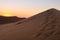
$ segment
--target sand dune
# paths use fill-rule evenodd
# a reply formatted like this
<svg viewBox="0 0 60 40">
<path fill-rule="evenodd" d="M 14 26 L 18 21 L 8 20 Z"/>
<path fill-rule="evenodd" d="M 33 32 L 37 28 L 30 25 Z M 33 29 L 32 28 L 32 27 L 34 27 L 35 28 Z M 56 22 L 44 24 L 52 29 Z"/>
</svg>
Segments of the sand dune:
<svg viewBox="0 0 60 40">
<path fill-rule="evenodd" d="M 0 16 L 0 25 L 5 24 L 12 23 L 24 20 L 25 19 L 27 18 L 19 18 L 15 16 L 9 17 Z"/>
<path fill-rule="evenodd" d="M 48 10 L 33 16 L 29 18 L 22 21 L 20 22 L 22 23 L 19 22 L 15 24 L 14 23 L 6 25 L 1 25 L 1 27 L 4 27 L 0 29 L 0 40 L 60 40 L 60 11 L 53 8 Z"/>
</svg>

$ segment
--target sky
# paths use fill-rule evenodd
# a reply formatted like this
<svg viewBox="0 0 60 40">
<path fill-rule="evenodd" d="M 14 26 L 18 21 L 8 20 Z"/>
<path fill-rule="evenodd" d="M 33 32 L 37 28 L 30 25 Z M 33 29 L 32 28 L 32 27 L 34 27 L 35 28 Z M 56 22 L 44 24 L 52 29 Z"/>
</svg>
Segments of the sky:
<svg viewBox="0 0 60 40">
<path fill-rule="evenodd" d="M 10 14 L 14 16 L 23 17 L 29 17 L 39 13 L 43 11 L 51 8 L 55 8 L 60 10 L 60 0 L 0 0 L 0 15 L 7 14 L 5 13 Z"/>
</svg>

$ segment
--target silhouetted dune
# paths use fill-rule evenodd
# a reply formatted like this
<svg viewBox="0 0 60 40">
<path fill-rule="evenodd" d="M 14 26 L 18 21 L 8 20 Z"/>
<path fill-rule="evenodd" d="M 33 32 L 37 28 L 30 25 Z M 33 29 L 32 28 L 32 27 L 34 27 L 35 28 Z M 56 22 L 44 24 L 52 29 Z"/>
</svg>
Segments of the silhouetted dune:
<svg viewBox="0 0 60 40">
<path fill-rule="evenodd" d="M 19 24 L 20 22 L 16 25 L 15 24 L 7 25 L 0 26 L 3 27 L 0 31 L 0 40 L 60 40 L 60 11 L 53 8 L 48 10 L 33 16 L 29 18 L 22 21 L 24 23 Z"/>
<path fill-rule="evenodd" d="M 26 18 L 19 18 L 15 16 L 9 17 L 0 16 L 0 24 L 3 24 L 12 23 L 23 20 L 24 19 Z"/>
</svg>

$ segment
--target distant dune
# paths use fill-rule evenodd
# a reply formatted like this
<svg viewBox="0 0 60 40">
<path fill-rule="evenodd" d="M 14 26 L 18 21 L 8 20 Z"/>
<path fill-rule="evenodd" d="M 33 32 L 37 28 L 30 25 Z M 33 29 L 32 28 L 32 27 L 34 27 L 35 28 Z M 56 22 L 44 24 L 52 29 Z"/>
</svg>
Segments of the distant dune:
<svg viewBox="0 0 60 40">
<path fill-rule="evenodd" d="M 23 20 L 24 19 L 26 18 L 19 18 L 15 16 L 9 17 L 0 16 L 0 24 L 5 24 L 12 23 Z"/>
<path fill-rule="evenodd" d="M 0 40 L 60 40 L 60 11 L 53 8 L 48 10 L 33 16 L 29 18 L 22 21 L 21 20 L 21 24 L 20 22 L 13 24 L 15 23 L 7 25 L 6 23 L 6 25 L 2 25 L 0 31 Z M 17 25 L 16 26 L 16 24 L 17 24 Z"/>
</svg>

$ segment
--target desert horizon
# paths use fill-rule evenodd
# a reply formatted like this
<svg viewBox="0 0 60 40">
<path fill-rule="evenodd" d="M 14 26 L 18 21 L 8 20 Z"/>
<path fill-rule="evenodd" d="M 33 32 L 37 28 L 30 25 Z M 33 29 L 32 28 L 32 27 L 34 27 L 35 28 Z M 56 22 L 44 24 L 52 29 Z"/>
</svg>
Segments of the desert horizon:
<svg viewBox="0 0 60 40">
<path fill-rule="evenodd" d="M 55 0 L 0 0 L 0 15 L 7 16 L 13 16 L 22 17 L 26 17 L 27 18 L 39 13 L 40 13 L 51 8 L 54 8 L 60 10 L 60 0 L 55 1 L 57 0 L 53 1 Z"/>
</svg>

